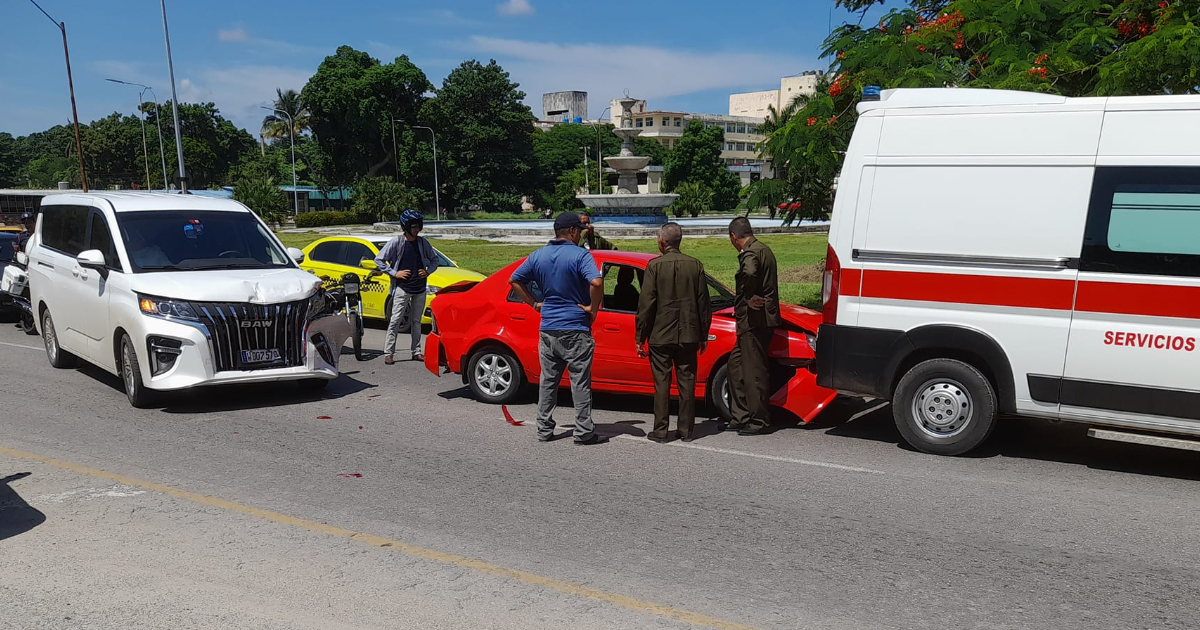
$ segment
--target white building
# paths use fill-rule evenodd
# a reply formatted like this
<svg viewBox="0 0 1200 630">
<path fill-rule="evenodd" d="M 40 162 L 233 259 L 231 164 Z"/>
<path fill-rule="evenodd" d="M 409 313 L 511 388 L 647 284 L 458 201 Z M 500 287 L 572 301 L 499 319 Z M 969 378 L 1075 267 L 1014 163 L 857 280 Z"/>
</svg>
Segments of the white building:
<svg viewBox="0 0 1200 630">
<path fill-rule="evenodd" d="M 740 116 L 766 118 L 770 107 L 780 111 L 786 107 L 797 97 L 802 95 L 807 96 L 815 93 L 817 84 L 824 76 L 824 71 L 807 71 L 800 74 L 782 78 L 779 89 L 773 90 L 731 94 L 729 98 L 729 116 Z"/>
</svg>

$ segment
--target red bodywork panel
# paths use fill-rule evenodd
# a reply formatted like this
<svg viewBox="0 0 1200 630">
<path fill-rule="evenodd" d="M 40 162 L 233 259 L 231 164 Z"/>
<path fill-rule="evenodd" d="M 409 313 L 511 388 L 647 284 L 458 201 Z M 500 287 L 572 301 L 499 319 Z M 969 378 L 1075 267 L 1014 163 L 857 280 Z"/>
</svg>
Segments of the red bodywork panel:
<svg viewBox="0 0 1200 630">
<path fill-rule="evenodd" d="M 435 376 L 447 371 L 462 375 L 469 355 L 488 344 L 507 347 L 517 358 L 529 383 L 539 382 L 538 346 L 540 317 L 531 307 L 510 297 L 509 277 L 523 260 L 518 260 L 479 283 L 461 283 L 442 289 L 432 303 L 434 330 L 426 340 L 425 365 Z M 836 392 L 817 386 L 810 364 L 816 358 L 808 337 L 814 338 L 823 318 L 819 312 L 788 304 L 781 304 L 782 327 L 777 328 L 768 351 L 771 359 L 783 369 L 796 370 L 793 376 L 771 396 L 771 404 L 790 411 L 806 423 L 812 420 L 836 397 Z M 649 361 L 636 357 L 634 314 L 602 309 L 593 327 L 596 348 L 593 363 L 593 390 L 598 392 L 652 394 L 654 390 Z M 714 313 L 707 350 L 699 356 L 696 396 L 704 400 L 714 371 L 726 362 L 737 338 L 732 307 Z M 601 270 L 606 263 L 644 268 L 653 255 L 614 251 L 594 251 L 593 256 Z M 678 393 L 673 382 L 672 394 Z"/>
</svg>

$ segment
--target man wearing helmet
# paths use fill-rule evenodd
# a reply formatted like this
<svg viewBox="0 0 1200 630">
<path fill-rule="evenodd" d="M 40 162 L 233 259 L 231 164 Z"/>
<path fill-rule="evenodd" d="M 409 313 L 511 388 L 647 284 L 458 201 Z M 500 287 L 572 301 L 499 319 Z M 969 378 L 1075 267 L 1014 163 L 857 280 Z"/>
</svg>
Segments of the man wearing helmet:
<svg viewBox="0 0 1200 630">
<path fill-rule="evenodd" d="M 411 337 L 411 355 L 414 360 L 422 360 L 420 348 L 422 311 L 425 303 L 427 277 L 438 269 L 438 259 L 431 245 L 419 234 L 423 227 L 423 215 L 414 210 L 405 210 L 401 216 L 402 235 L 393 237 L 380 251 L 374 261 L 378 269 L 393 278 L 390 296 L 392 308 L 384 350 L 386 365 L 393 365 L 397 337 L 401 323 L 407 316 Z"/>
</svg>

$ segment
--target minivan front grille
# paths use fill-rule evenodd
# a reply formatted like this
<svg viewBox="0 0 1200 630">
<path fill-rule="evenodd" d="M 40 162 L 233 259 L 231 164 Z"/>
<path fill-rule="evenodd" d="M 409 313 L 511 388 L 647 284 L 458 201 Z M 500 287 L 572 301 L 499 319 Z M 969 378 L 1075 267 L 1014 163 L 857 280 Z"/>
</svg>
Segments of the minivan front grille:
<svg viewBox="0 0 1200 630">
<path fill-rule="evenodd" d="M 245 371 L 301 366 L 305 364 L 307 344 L 304 335 L 308 313 L 308 300 L 270 305 L 239 303 L 193 302 L 190 304 L 208 330 L 216 372 Z M 279 359 L 264 359 L 262 352 L 250 358 L 242 353 L 254 351 L 278 352 Z"/>
</svg>

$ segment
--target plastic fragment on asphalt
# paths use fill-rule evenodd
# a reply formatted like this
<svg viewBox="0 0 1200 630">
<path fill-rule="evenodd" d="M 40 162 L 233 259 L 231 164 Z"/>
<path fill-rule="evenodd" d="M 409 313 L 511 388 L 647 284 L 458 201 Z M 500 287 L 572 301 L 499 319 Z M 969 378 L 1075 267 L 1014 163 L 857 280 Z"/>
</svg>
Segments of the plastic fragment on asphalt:
<svg viewBox="0 0 1200 630">
<path fill-rule="evenodd" d="M 502 405 L 502 412 L 507 423 L 513 426 L 524 426 L 524 422 L 519 421 L 515 420 L 511 414 L 508 410 L 506 405 Z"/>
<path fill-rule="evenodd" d="M 345 478 L 361 478 L 364 476 L 360 473 L 343 473 L 338 475 L 338 477 Z"/>
<path fill-rule="evenodd" d="M 332 420 L 333 418 L 329 416 L 319 416 L 315 419 L 322 420 Z"/>
</svg>

